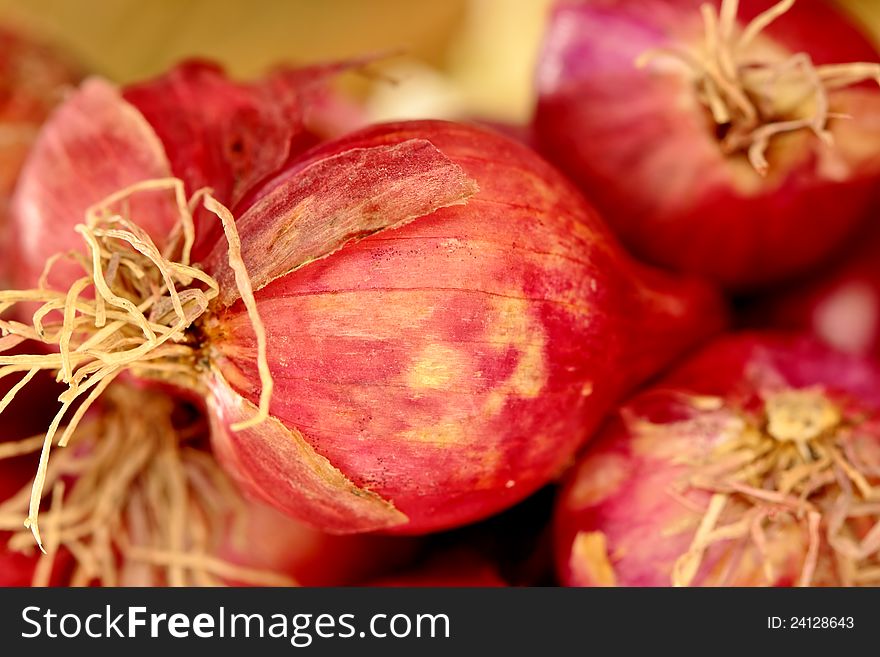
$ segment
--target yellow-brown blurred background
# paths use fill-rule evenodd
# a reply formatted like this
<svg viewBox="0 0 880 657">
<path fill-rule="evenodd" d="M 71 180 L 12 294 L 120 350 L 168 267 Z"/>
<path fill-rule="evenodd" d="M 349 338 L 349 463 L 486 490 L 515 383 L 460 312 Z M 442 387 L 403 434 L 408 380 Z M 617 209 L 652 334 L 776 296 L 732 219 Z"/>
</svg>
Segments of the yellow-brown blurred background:
<svg viewBox="0 0 880 657">
<path fill-rule="evenodd" d="M 428 115 L 452 117 L 473 113 L 498 120 L 523 121 L 531 110 L 531 74 L 549 0 L 0 0 L 0 23 L 17 23 L 64 46 L 90 69 L 123 83 L 157 74 L 182 57 L 200 55 L 221 61 L 237 77 L 255 76 L 277 61 L 306 63 L 400 49 L 410 54 L 385 63 L 386 73 L 399 84 L 361 82 L 356 91 L 366 97 L 373 119 L 408 118 Z M 880 0 L 840 0 L 876 37 L 880 37 Z"/>
</svg>

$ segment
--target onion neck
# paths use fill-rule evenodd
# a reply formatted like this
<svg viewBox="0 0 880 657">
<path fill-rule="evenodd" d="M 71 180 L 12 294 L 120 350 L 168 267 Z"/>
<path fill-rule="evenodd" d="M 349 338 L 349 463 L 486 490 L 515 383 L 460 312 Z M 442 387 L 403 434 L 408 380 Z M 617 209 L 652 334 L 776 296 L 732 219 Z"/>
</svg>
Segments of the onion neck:
<svg viewBox="0 0 880 657">
<path fill-rule="evenodd" d="M 692 467 L 686 486 L 712 494 L 688 551 L 677 560 L 673 572 L 673 585 L 686 586 L 695 581 L 708 549 L 719 542 L 736 541 L 752 544 L 760 558 L 767 584 L 775 585 L 778 575 L 768 551 L 767 527 L 791 523 L 800 524 L 807 539 L 807 551 L 797 584 L 810 587 L 820 572 L 836 571 L 838 580 L 845 585 L 877 585 L 880 581 L 880 508 L 876 502 L 880 493 L 875 480 L 879 465 L 860 451 L 854 424 L 822 390 L 812 388 L 783 390 L 764 396 L 763 417 L 757 422 L 744 420 L 739 434 L 719 445 L 706 461 Z M 833 563 L 820 563 L 831 552 Z"/>
<path fill-rule="evenodd" d="M 701 6 L 704 29 L 703 43 L 694 49 L 678 44 L 645 52 L 636 62 L 641 67 L 660 57 L 673 59 L 683 64 L 689 73 L 698 97 L 712 117 L 722 150 L 727 156 L 745 152 L 752 167 L 762 176 L 768 175 L 769 165 L 766 155 L 772 139 L 779 135 L 805 130 L 811 131 L 826 145 L 833 145 L 833 137 L 828 127 L 830 119 L 843 117 L 832 112 L 829 94 L 832 90 L 871 80 L 880 81 L 880 63 L 856 63 L 816 66 L 806 52 L 770 60 L 754 47 L 765 29 L 791 9 L 796 0 L 783 0 L 758 16 L 741 30 L 737 23 L 739 0 L 722 0 L 720 10 L 708 3 Z"/>
</svg>

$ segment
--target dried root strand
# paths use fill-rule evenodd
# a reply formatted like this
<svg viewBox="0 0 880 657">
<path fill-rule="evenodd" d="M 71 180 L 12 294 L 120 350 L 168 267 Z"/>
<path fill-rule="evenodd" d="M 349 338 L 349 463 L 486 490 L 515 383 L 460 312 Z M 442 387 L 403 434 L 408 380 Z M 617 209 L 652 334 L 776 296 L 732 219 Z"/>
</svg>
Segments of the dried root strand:
<svg viewBox="0 0 880 657">
<path fill-rule="evenodd" d="M 257 363 L 262 388 L 259 399 L 258 412 L 253 418 L 234 424 L 231 428 L 236 431 L 245 429 L 256 425 L 268 418 L 269 408 L 273 387 L 273 381 L 269 368 L 267 354 L 267 339 L 264 325 L 258 312 L 250 280 L 241 253 L 241 242 L 236 230 L 234 218 L 227 208 L 210 196 L 205 199 L 205 207 L 221 220 L 228 244 L 228 262 L 234 272 L 237 287 L 240 293 L 256 336 L 258 348 Z"/>
<path fill-rule="evenodd" d="M 727 153 L 745 152 L 752 167 L 763 177 L 770 171 L 766 153 L 774 136 L 810 129 L 827 147 L 834 144 L 828 126 L 829 120 L 843 116 L 831 111 L 828 92 L 872 80 L 880 84 L 880 63 L 855 63 L 815 66 L 807 53 L 797 53 L 783 61 L 755 60 L 752 45 L 766 29 L 794 6 L 796 0 L 783 0 L 762 13 L 737 32 L 738 0 L 722 0 L 720 10 L 708 3 L 701 6 L 705 37 L 701 48 L 689 48 L 676 44 L 647 51 L 636 60 L 636 66 L 641 68 L 658 58 L 671 59 L 684 65 L 692 77 L 703 102 L 709 109 L 716 124 L 727 128 L 721 147 Z M 793 88 L 800 91 L 792 98 L 787 98 L 789 107 L 780 107 L 785 93 L 791 94 Z M 789 82 L 787 91 L 780 91 L 783 77 Z"/>
<path fill-rule="evenodd" d="M 756 553 L 767 584 L 775 584 L 777 575 L 766 529 L 798 523 L 807 546 L 797 585 L 810 586 L 819 580 L 853 586 L 875 581 L 880 562 L 880 477 L 867 466 L 870 460 L 861 454 L 843 415 L 820 390 L 810 388 L 766 395 L 764 425 L 745 424 L 741 434 L 719 445 L 704 463 L 694 464 L 684 486 L 712 494 L 708 506 L 697 511 L 701 518 L 688 550 L 675 562 L 671 578 L 674 586 L 688 586 L 695 583 L 711 546 L 748 537 Z"/>
<path fill-rule="evenodd" d="M 40 370 L 57 371 L 57 378 L 69 387 L 59 398 L 61 407 L 45 436 L 25 522 L 42 550 L 38 516 L 53 445 L 65 446 L 92 405 L 121 373 L 128 372 L 201 391 L 197 355 L 201 347 L 188 329 L 204 315 L 220 290 L 215 280 L 189 262 L 195 238 L 193 210 L 199 200 L 221 220 L 229 246 L 229 262 L 235 272 L 235 280 L 258 338 L 258 363 L 262 388 L 258 415 L 235 428 L 242 429 L 266 419 L 273 387 L 266 354 L 266 336 L 240 250 L 240 242 L 232 215 L 205 190 L 198 191 L 188 204 L 181 179 L 170 178 L 144 181 L 120 190 L 87 210 L 84 223 L 76 226 L 89 254 L 64 254 L 48 259 L 37 290 L 0 290 L 0 314 L 20 303 L 39 303 L 30 326 L 0 317 L 0 378 L 18 372 L 27 372 L 0 402 L 0 413 Z M 176 225 L 161 249 L 127 214 L 130 200 L 138 194 L 173 194 L 178 216 Z M 65 291 L 52 290 L 48 285 L 52 267 L 65 258 L 81 267 L 85 273 Z M 53 353 L 10 355 L 4 353 L 26 340 L 39 341 L 56 349 Z M 55 437 L 69 411 L 74 411 L 58 441 Z"/>
<path fill-rule="evenodd" d="M 297 583 L 286 575 L 232 564 L 218 556 L 231 540 L 230 533 L 247 522 L 247 511 L 241 497 L 211 455 L 184 442 L 204 437 L 204 421 L 198 417 L 189 428 L 173 425 L 174 402 L 162 395 L 119 384 L 110 388 L 104 398 L 102 412 L 81 422 L 70 440 L 76 450 L 66 450 L 47 472 L 45 488 L 51 491 L 51 503 L 44 527 L 44 550 L 34 571 L 33 585 L 48 586 L 59 554 L 65 550 L 76 561 L 70 585 L 221 585 L 230 582 L 258 585 L 291 586 Z M 30 502 L 27 488 L 0 504 L 0 530 L 20 528 L 20 517 Z M 43 440 L 26 439 L 7 451 L 8 456 L 38 451 Z M 10 538 L 8 549 L 26 549 L 31 539 L 25 529 Z"/>
<path fill-rule="evenodd" d="M 678 587 L 690 586 L 697 574 L 706 550 L 712 542 L 710 536 L 715 527 L 728 500 L 728 495 L 715 493 L 711 498 L 707 509 L 694 536 L 690 547 L 676 562 L 673 567 L 672 582 L 673 586 Z"/>
</svg>

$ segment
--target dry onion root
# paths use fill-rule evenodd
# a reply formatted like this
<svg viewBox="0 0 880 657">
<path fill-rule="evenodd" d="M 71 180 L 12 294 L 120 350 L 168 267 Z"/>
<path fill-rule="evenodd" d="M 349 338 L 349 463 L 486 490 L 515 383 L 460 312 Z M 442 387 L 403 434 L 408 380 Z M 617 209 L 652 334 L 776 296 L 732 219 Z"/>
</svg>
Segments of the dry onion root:
<svg viewBox="0 0 880 657">
<path fill-rule="evenodd" d="M 205 435 L 205 422 L 199 418 L 180 428 L 172 421 L 176 402 L 163 393 L 140 389 L 118 382 L 107 389 L 98 412 L 87 416 L 72 435 L 68 448 L 53 456 L 43 486 L 51 502 L 43 527 L 44 552 L 34 573 L 33 586 L 47 585 L 54 561 L 62 550 L 69 552 L 77 563 L 69 583 L 74 586 L 97 584 L 104 586 L 132 585 L 215 586 L 230 581 L 255 585 L 288 586 L 297 583 L 286 575 L 237 565 L 218 557 L 232 532 L 244 527 L 246 508 L 241 497 L 210 454 L 194 444 Z M 21 527 L 21 519 L 28 511 L 32 491 L 30 485 L 0 504 L 0 530 L 13 531 Z M 0 446 L 0 458 L 38 451 L 45 441 L 41 435 Z M 7 549 L 24 550 L 34 542 L 30 532 L 21 530 L 10 538 Z"/>
<path fill-rule="evenodd" d="M 857 426 L 847 426 L 840 409 L 819 388 L 793 389 L 766 396 L 763 427 L 746 424 L 740 434 L 720 444 L 705 462 L 694 464 L 695 473 L 684 486 L 713 494 L 689 549 L 675 563 L 671 582 L 678 587 L 692 585 L 708 547 L 723 541 L 751 541 L 757 553 L 761 555 L 766 584 L 773 584 L 779 578 L 767 553 L 765 527 L 769 522 L 795 522 L 809 539 L 797 585 L 810 587 L 816 575 L 824 532 L 841 585 L 880 585 L 880 491 L 876 469 L 860 452 L 859 442 L 853 440 Z M 858 525 L 867 521 L 873 528 L 859 537 Z"/>
<path fill-rule="evenodd" d="M 165 568 L 169 584 L 212 583 L 217 575 L 234 574 L 238 581 L 286 582 L 290 580 L 241 571 L 208 556 L 202 548 L 217 538 L 222 509 L 212 508 L 210 488 L 217 488 L 226 502 L 234 500 L 217 467 L 205 455 L 179 444 L 182 438 L 169 423 L 174 404 L 159 394 L 138 390 L 115 379 L 124 373 L 200 392 L 200 346 L 193 333 L 194 325 L 220 290 L 214 280 L 189 262 L 194 238 L 192 210 L 200 201 L 221 219 L 229 244 L 229 260 L 240 295 L 253 299 L 232 215 L 204 189 L 186 201 L 181 180 L 147 180 L 115 193 L 86 212 L 86 222 L 76 227 L 88 246 L 89 258 L 77 253 L 50 258 L 37 290 L 0 292 L 0 313 L 18 304 L 39 304 L 29 325 L 10 319 L 0 319 L 2 352 L 31 339 L 52 347 L 52 354 L 0 355 L 0 377 L 25 372 L 0 403 L 0 413 L 40 370 L 51 370 L 69 387 L 60 397 L 61 406 L 44 438 L 3 446 L 7 455 L 41 449 L 40 463 L 27 503 L 26 525 L 50 561 L 61 544 L 72 552 L 80 564 L 77 582 L 97 580 L 110 584 L 119 581 L 115 555 Z M 126 213 L 127 205 L 134 195 L 172 193 L 179 213 L 179 221 L 162 251 Z M 63 293 L 48 286 L 52 268 L 63 258 L 78 264 L 85 273 Z M 40 505 L 46 490 L 54 490 L 50 535 L 44 546 L 38 523 Z M 240 426 L 250 426 L 265 419 L 272 388 L 266 365 L 259 411 Z M 20 526 L 21 494 L 3 504 L 3 527 Z M 265 364 L 265 340 L 260 319 L 253 306 L 249 307 L 261 362 Z M 74 442 L 81 445 L 50 466 L 49 455 L 53 444 L 63 447 Z M 104 394 L 110 401 L 98 418 L 83 422 L 93 403 Z M 57 492 L 62 476 L 72 473 L 79 475 L 67 496 Z M 42 567 L 36 578 L 43 580 L 51 568 Z"/>
<path fill-rule="evenodd" d="M 573 473 L 561 497 L 556 518 L 558 563 L 563 582 L 570 585 L 729 586 L 880 586 L 880 428 L 877 424 L 880 370 L 869 361 L 842 355 L 806 339 L 746 334 L 719 339 L 656 386 L 630 401 Z"/>
</svg>

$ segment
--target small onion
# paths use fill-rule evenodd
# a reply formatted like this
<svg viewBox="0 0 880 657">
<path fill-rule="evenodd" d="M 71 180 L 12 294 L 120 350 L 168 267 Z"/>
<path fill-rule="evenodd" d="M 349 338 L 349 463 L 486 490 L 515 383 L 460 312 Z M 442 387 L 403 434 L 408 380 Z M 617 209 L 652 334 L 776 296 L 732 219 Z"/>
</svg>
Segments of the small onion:
<svg viewBox="0 0 880 657">
<path fill-rule="evenodd" d="M 558 571 L 563 584 L 576 586 L 847 585 L 877 585 L 880 560 L 880 511 L 876 499 L 880 480 L 880 370 L 873 362 L 835 352 L 813 340 L 797 336 L 745 333 L 718 339 L 663 379 L 625 404 L 573 470 L 559 498 L 555 520 Z"/>
<path fill-rule="evenodd" d="M 269 422 L 240 432 L 229 427 L 252 414 L 260 390 L 254 338 L 246 306 L 237 300 L 221 243 L 204 264 L 221 285 L 220 308 L 203 326 L 207 352 L 219 376 L 210 380 L 214 443 L 220 457 L 250 492 L 305 521 L 340 532 L 382 529 L 414 533 L 453 527 L 485 517 L 525 497 L 559 473 L 614 398 L 721 324 L 717 298 L 696 282 L 674 281 L 633 264 L 612 241 L 597 216 L 554 171 L 524 147 L 476 128 L 440 122 L 415 122 L 377 126 L 322 147 L 270 181 L 236 223 L 268 338 L 268 360 L 275 386 Z M 369 235 L 378 216 L 393 228 L 339 249 L 335 236 L 305 235 L 331 216 L 334 222 L 358 221 Z M 304 468 L 312 447 L 351 481 Z M 319 250 L 298 253 L 298 232 Z"/>
<path fill-rule="evenodd" d="M 864 220 L 869 201 L 876 198 L 880 168 L 880 93 L 873 85 L 851 85 L 880 77 L 877 52 L 864 36 L 824 0 L 770 2 L 766 0 L 646 0 L 639 3 L 589 1 L 560 3 L 553 12 L 536 79 L 540 97 L 534 122 L 535 134 L 544 151 L 580 184 L 629 247 L 652 262 L 713 277 L 731 288 L 753 287 L 803 272 L 830 254 Z"/>
</svg>

